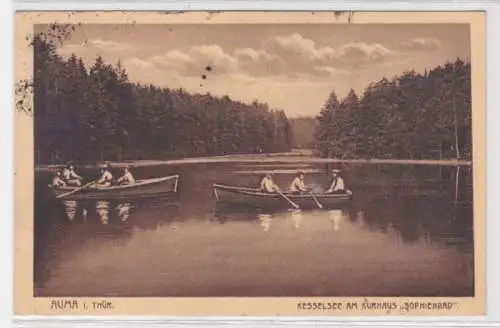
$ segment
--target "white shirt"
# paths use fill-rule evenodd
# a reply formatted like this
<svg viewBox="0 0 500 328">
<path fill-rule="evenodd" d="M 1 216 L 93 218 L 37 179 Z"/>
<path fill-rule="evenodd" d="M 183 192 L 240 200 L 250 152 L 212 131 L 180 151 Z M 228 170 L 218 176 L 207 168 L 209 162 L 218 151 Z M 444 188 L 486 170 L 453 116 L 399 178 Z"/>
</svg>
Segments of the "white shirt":
<svg viewBox="0 0 500 328">
<path fill-rule="evenodd" d="M 66 184 L 59 176 L 55 176 L 53 179 L 52 183 L 53 187 L 57 187 L 66 186 Z"/>
<path fill-rule="evenodd" d="M 290 186 L 290 190 L 294 192 L 305 191 L 307 191 L 307 189 L 305 185 L 304 180 L 300 179 L 300 177 L 296 177 L 292 182 Z"/>
<path fill-rule="evenodd" d="M 345 190 L 344 181 L 341 177 L 338 177 L 332 182 L 332 186 L 329 188 L 333 191 Z"/>
<path fill-rule="evenodd" d="M 67 168 L 63 170 L 63 177 L 65 180 L 76 179 L 80 179 L 82 178 L 73 171 L 74 170 L 68 169 Z"/>
<path fill-rule="evenodd" d="M 71 178 L 71 172 L 68 168 L 64 168 L 62 173 L 63 179 L 68 180 Z"/>
<path fill-rule="evenodd" d="M 266 191 L 269 192 L 273 192 L 277 190 L 277 187 L 271 179 L 265 176 L 261 182 L 261 189 Z"/>
<path fill-rule="evenodd" d="M 99 183 L 108 182 L 110 182 L 113 178 L 112 173 L 107 170 L 105 170 L 102 175 L 101 180 L 100 178 Z"/>
<path fill-rule="evenodd" d="M 135 179 L 131 173 L 132 172 L 126 172 L 118 181 L 118 182 L 135 183 Z"/>
</svg>

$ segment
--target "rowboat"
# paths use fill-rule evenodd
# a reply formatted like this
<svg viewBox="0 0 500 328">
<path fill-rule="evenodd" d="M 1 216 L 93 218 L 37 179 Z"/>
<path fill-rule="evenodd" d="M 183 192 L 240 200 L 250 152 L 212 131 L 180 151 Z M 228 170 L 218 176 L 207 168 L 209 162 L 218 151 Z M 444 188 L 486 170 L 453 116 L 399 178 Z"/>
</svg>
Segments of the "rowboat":
<svg viewBox="0 0 500 328">
<path fill-rule="evenodd" d="M 249 206 L 250 207 L 270 208 L 285 207 L 291 207 L 291 203 L 278 193 L 266 193 L 259 190 L 260 189 L 238 186 L 234 186 L 219 184 L 213 184 L 213 190 L 216 200 L 220 203 Z M 302 194 L 296 194 L 284 191 L 283 195 L 301 208 L 319 208 L 318 203 L 324 208 L 330 208 L 344 204 L 352 200 L 353 192 L 348 189 L 346 193 L 315 193 L 314 197 L 310 194 L 306 193 Z"/>
<path fill-rule="evenodd" d="M 56 197 L 66 200 L 95 199 L 103 200 L 120 199 L 131 199 L 153 197 L 162 197 L 176 194 L 178 190 L 179 175 L 173 175 L 164 177 L 139 180 L 132 184 L 111 186 L 108 187 L 92 186 L 80 189 L 80 187 L 68 186 L 52 189 Z"/>
</svg>

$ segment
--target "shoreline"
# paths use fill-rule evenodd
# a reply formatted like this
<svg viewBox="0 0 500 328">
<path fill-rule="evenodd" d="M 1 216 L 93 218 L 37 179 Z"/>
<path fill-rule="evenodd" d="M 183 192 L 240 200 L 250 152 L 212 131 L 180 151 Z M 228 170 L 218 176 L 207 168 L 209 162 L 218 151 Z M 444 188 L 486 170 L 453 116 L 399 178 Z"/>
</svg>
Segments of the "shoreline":
<svg viewBox="0 0 500 328">
<path fill-rule="evenodd" d="M 112 167 L 122 167 L 126 166 L 135 167 L 162 166 L 188 164 L 229 164 L 250 163 L 289 164 L 377 164 L 400 165 L 424 165 L 447 166 L 472 166 L 472 161 L 451 159 L 445 160 L 437 160 L 425 159 L 421 160 L 401 159 L 345 159 L 323 158 L 302 155 L 294 153 L 285 153 L 279 154 L 242 154 L 185 158 L 181 159 L 163 160 L 138 160 L 134 161 L 106 162 Z M 63 166 L 64 165 L 40 165 L 35 168 L 36 171 L 47 171 L 51 169 Z M 98 168 L 99 164 L 75 165 L 86 169 Z"/>
</svg>

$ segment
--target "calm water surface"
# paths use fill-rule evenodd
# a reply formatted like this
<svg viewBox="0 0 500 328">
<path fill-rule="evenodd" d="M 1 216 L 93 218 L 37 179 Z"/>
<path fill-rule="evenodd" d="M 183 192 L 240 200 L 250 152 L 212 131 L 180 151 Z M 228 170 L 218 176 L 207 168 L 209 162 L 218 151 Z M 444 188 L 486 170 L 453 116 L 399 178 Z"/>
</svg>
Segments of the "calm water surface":
<svg viewBox="0 0 500 328">
<path fill-rule="evenodd" d="M 211 188 L 211 183 L 218 182 L 246 185 L 259 183 L 260 173 L 269 170 L 277 172 L 275 179 L 284 187 L 291 181 L 297 165 L 214 164 L 208 165 L 190 165 L 138 168 L 133 171 L 138 178 L 154 177 L 176 173 L 180 174 L 180 199 L 176 202 L 154 199 L 139 203 L 125 200 L 117 202 L 99 201 L 83 202 L 54 200 L 45 190 L 47 175 L 41 174 L 36 178 L 39 186 L 36 198 L 35 239 L 35 296 L 405 296 L 474 296 L 474 267 L 471 169 L 453 167 L 354 165 L 343 167 L 346 182 L 356 197 L 349 206 L 332 210 L 302 211 L 288 211 L 268 213 L 216 206 Z M 308 183 L 319 186 L 327 181 L 326 166 L 301 165 Z M 96 175 L 95 171 L 79 171 L 90 178 Z"/>
</svg>

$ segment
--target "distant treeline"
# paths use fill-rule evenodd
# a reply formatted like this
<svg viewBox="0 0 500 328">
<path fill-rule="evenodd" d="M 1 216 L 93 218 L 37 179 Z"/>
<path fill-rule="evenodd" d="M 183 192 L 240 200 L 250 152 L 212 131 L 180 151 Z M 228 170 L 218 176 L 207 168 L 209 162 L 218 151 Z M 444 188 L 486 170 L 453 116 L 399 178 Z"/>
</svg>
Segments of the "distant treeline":
<svg viewBox="0 0 500 328">
<path fill-rule="evenodd" d="M 105 63 L 101 57 L 97 57 L 92 67 L 86 67 L 81 59 L 74 55 L 66 61 L 56 54 L 56 43 L 47 41 L 41 34 L 34 37 L 34 106 L 36 159 L 38 163 L 73 161 L 78 162 L 92 162 L 106 160 L 126 160 L 265 152 L 290 152 L 293 138 L 290 124 L 283 110 L 271 110 L 267 104 L 255 101 L 250 104 L 232 100 L 226 96 L 220 98 L 205 94 L 190 94 L 181 89 L 175 90 L 149 85 L 134 84 L 129 81 L 126 72 L 118 62 L 115 66 Z"/>
<path fill-rule="evenodd" d="M 323 157 L 346 158 L 384 158 L 407 159 L 427 159 L 456 158 L 470 160 L 472 156 L 471 63 L 458 59 L 454 62 L 439 66 L 423 74 L 418 74 L 414 71 L 410 71 L 390 80 L 386 78 L 369 85 L 360 97 L 352 89 L 344 99 L 339 100 L 333 91 L 329 97 L 317 118 L 319 124 L 315 134 L 315 147 Z"/>
<path fill-rule="evenodd" d="M 175 90 L 130 82 L 126 72 L 119 62 L 111 66 L 98 56 L 91 67 L 86 67 L 81 59 L 74 55 L 66 60 L 56 54 L 57 45 L 70 34 L 65 27 L 54 24 L 45 32 L 39 33 L 33 38 L 35 71 L 33 80 L 36 160 L 37 164 L 69 161 L 80 162 L 93 162 L 107 160 L 155 159 L 247 153 L 287 152 L 293 148 L 315 148 L 323 157 L 350 158 L 436 159 L 447 158 L 472 159 L 471 85 L 471 63 L 459 59 L 421 74 L 409 71 L 391 79 L 385 78 L 368 86 L 362 95 L 358 95 L 352 90 L 341 100 L 332 92 L 317 117 L 288 119 L 283 111 L 270 109 L 267 104 L 256 101 L 250 104 L 232 100 L 228 96 L 216 97 L 206 94 L 191 94 L 181 89 Z"/>
<path fill-rule="evenodd" d="M 315 135 L 315 131 L 318 125 L 318 122 L 315 117 L 295 117 L 289 119 L 293 132 L 293 148 L 310 149 L 314 147 Z"/>
</svg>

